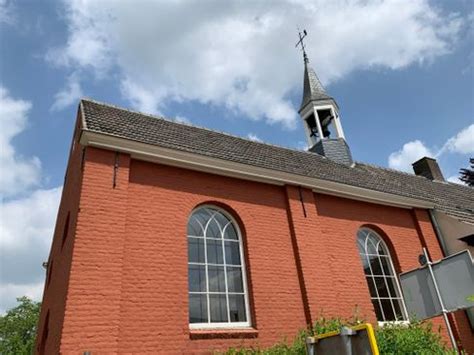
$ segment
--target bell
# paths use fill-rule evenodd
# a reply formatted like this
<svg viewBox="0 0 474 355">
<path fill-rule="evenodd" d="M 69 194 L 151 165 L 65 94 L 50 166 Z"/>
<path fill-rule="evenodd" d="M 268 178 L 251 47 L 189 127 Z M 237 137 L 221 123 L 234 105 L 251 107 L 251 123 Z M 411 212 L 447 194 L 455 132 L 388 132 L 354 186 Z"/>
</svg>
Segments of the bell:
<svg viewBox="0 0 474 355">
<path fill-rule="evenodd" d="M 334 117 L 331 115 L 328 116 L 321 120 L 321 126 L 323 127 L 327 127 L 330 123 L 331 121 Z"/>
</svg>

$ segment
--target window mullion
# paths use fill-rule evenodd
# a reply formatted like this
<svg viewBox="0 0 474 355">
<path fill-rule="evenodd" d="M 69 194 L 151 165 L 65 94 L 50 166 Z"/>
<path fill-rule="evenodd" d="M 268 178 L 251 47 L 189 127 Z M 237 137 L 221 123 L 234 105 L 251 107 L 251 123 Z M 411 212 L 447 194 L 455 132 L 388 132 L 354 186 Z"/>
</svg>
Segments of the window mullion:
<svg viewBox="0 0 474 355">
<path fill-rule="evenodd" d="M 394 298 L 391 293 L 390 290 L 390 288 L 388 284 L 387 277 L 386 277 L 382 262 L 381 263 L 380 254 L 377 258 L 378 261 L 380 266 L 383 277 L 384 282 L 387 288 L 387 292 L 389 296 L 390 303 L 392 307 L 392 311 L 395 317 L 395 321 L 397 317 L 394 305 L 393 298 Z M 378 248 L 377 251 L 378 253 Z"/>
<path fill-rule="evenodd" d="M 377 287 L 377 283 L 376 283 L 373 271 L 371 266 L 370 259 L 368 256 L 366 256 L 368 263 L 372 279 L 374 284 L 374 288 L 377 296 L 377 301 L 381 310 L 382 315 L 384 322 L 386 319 L 385 315 L 380 298 Z"/>
<path fill-rule="evenodd" d="M 230 315 L 229 293 L 228 290 L 227 270 L 227 266 L 225 252 L 225 245 L 224 236 L 222 233 L 222 238 L 221 242 L 223 255 L 224 273 L 225 279 L 225 292 L 226 298 L 227 314 L 229 324 L 231 322 Z"/>
<path fill-rule="evenodd" d="M 205 281 L 206 287 L 206 292 L 207 312 L 208 319 L 207 323 L 211 323 L 210 310 L 209 286 L 208 268 L 207 247 L 206 234 L 207 228 L 209 223 L 207 223 L 205 228 L 204 231 L 204 243 L 205 271 L 206 283 Z"/>
</svg>

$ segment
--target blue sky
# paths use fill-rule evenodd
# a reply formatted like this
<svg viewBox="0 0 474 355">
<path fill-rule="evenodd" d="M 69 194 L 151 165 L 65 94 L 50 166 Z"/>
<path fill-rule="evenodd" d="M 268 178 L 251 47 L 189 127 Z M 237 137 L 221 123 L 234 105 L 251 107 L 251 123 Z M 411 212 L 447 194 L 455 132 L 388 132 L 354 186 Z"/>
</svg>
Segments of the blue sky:
<svg viewBox="0 0 474 355">
<path fill-rule="evenodd" d="M 0 0 L 0 141 L 2 145 L 0 181 L 1 210 L 0 221 L 1 285 L 0 312 L 13 305 L 15 297 L 25 294 L 40 299 L 44 277 L 41 262 L 47 259 L 78 102 L 82 96 L 145 112 L 182 120 L 193 124 L 296 149 L 305 149 L 305 136 L 296 110 L 300 104 L 303 79 L 302 55 L 295 47 L 298 26 L 308 29 L 307 47 L 310 63 L 340 107 L 341 121 L 354 158 L 359 161 L 410 171 L 410 164 L 423 155 L 437 156 L 446 178 L 453 180 L 474 153 L 474 10 L 472 1 L 389 0 L 281 1 L 269 3 L 201 2 L 105 1 L 16 1 Z"/>
</svg>

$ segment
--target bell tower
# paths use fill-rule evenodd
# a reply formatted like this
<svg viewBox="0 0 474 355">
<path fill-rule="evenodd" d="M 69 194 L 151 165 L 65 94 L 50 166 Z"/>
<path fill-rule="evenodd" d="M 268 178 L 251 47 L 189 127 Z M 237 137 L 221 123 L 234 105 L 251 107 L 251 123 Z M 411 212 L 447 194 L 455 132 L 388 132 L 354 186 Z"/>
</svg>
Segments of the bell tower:
<svg viewBox="0 0 474 355">
<path fill-rule="evenodd" d="M 309 61 L 305 51 L 303 40 L 307 33 L 304 30 L 303 35 L 299 32 L 300 40 L 297 45 L 301 45 L 303 52 L 305 70 L 304 75 L 303 97 L 299 112 L 302 119 L 306 135 L 309 151 L 317 153 L 337 162 L 351 166 L 353 163 L 350 150 L 346 142 L 339 115 L 339 108 L 335 100 L 327 94 L 320 81 L 316 73 L 309 65 Z"/>
</svg>

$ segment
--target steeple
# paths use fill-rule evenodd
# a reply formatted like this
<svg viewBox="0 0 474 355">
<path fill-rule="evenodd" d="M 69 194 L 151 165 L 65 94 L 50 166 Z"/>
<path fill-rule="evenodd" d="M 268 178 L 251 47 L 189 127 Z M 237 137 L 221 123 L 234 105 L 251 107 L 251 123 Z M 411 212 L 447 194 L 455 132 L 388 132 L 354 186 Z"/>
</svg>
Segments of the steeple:
<svg viewBox="0 0 474 355">
<path fill-rule="evenodd" d="M 304 82 L 303 93 L 303 97 L 301 105 L 299 111 L 300 113 L 305 107 L 305 106 L 314 101 L 325 102 L 333 105 L 337 108 L 337 104 L 334 99 L 327 94 L 318 77 L 316 73 L 309 65 L 309 62 L 306 58 L 305 63 Z"/>
<path fill-rule="evenodd" d="M 339 116 L 339 108 L 335 100 L 326 92 L 319 79 L 315 71 L 310 67 L 303 40 L 307 34 L 305 30 L 303 36 L 299 33 L 300 41 L 296 44 L 301 46 L 303 51 L 304 65 L 304 78 L 302 102 L 299 111 L 300 116 L 303 120 L 308 144 L 309 151 L 317 153 L 337 162 L 349 165 L 353 163 L 350 151 L 346 142 Z"/>
</svg>

